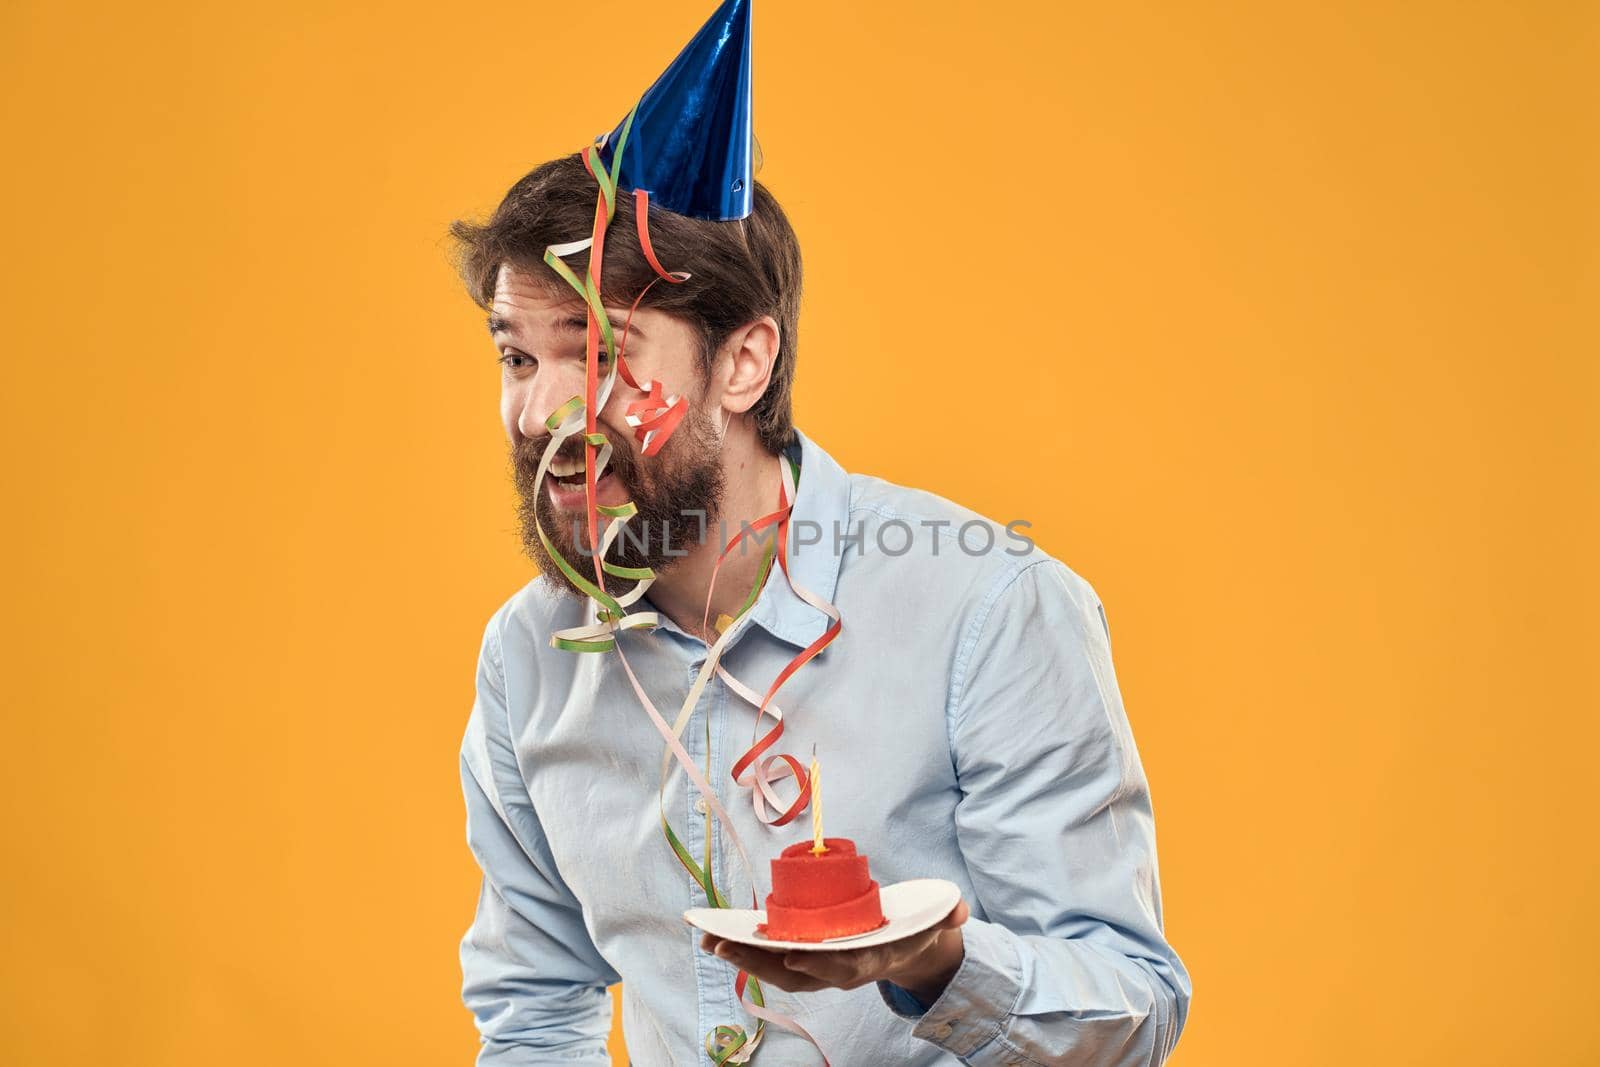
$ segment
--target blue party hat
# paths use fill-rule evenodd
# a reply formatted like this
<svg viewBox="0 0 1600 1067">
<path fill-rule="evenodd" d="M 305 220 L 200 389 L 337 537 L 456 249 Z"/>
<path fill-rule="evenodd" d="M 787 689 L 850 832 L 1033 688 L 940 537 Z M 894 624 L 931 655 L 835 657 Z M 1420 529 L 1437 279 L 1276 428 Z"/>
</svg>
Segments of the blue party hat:
<svg viewBox="0 0 1600 1067">
<path fill-rule="evenodd" d="M 722 221 L 746 218 L 752 210 L 751 0 L 726 0 L 640 99 L 624 145 L 618 183 L 620 190 L 646 189 L 653 205 L 694 218 Z M 598 154 L 609 169 L 623 123 L 604 138 Z"/>
</svg>

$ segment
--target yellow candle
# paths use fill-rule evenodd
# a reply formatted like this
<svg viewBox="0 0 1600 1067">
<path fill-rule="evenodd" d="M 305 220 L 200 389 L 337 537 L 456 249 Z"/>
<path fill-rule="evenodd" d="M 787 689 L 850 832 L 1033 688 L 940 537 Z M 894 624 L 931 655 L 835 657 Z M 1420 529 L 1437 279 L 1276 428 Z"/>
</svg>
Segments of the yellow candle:
<svg viewBox="0 0 1600 1067">
<path fill-rule="evenodd" d="M 810 767 L 811 797 L 814 843 L 811 850 L 814 856 L 827 852 L 823 836 L 822 811 L 820 791 L 820 769 L 814 751 Z"/>
</svg>

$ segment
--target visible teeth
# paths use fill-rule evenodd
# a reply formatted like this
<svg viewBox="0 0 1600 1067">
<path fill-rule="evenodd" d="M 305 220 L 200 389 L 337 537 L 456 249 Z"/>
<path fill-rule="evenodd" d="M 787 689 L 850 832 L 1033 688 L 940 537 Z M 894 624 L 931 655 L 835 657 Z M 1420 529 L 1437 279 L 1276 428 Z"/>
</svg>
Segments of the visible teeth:
<svg viewBox="0 0 1600 1067">
<path fill-rule="evenodd" d="M 551 463 L 549 470 L 554 477 L 568 477 L 583 473 L 584 466 L 581 460 L 569 460 L 562 457 L 556 457 Z"/>
</svg>

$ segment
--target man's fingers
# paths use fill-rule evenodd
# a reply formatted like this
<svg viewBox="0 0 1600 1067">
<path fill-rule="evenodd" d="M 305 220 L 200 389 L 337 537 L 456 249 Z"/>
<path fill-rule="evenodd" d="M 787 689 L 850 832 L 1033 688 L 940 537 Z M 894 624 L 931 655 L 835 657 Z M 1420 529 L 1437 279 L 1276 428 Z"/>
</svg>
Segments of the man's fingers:
<svg viewBox="0 0 1600 1067">
<path fill-rule="evenodd" d="M 763 967 L 782 966 L 783 954 L 754 948 L 736 942 L 722 941 L 713 948 L 713 955 L 741 965 L 752 964 Z"/>
<path fill-rule="evenodd" d="M 810 992 L 827 987 L 825 982 L 811 975 L 792 970 L 785 966 L 781 954 L 748 948 L 735 943 L 723 942 L 715 952 L 716 956 L 747 972 L 762 982 L 790 992 Z"/>
<path fill-rule="evenodd" d="M 783 959 L 783 964 L 786 969 L 806 974 L 812 977 L 820 978 L 824 976 L 817 974 L 815 962 L 805 959 L 808 953 L 800 952 L 789 952 Z"/>
<path fill-rule="evenodd" d="M 829 959 L 832 953 L 794 950 L 785 954 L 783 961 L 785 967 L 825 980 L 832 979 L 839 971 L 838 961 Z"/>
</svg>

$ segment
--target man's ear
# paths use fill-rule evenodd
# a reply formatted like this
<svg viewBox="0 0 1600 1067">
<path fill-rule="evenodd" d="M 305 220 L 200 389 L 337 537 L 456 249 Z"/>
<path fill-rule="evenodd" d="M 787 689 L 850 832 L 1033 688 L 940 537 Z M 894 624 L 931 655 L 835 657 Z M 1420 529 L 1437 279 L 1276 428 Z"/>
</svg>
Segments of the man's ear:
<svg viewBox="0 0 1600 1067">
<path fill-rule="evenodd" d="M 722 369 L 725 376 L 721 405 L 728 411 L 741 414 L 753 407 L 765 392 L 772 376 L 781 341 L 781 334 L 776 320 L 770 316 L 763 316 L 734 331 L 725 343 Z"/>
</svg>

